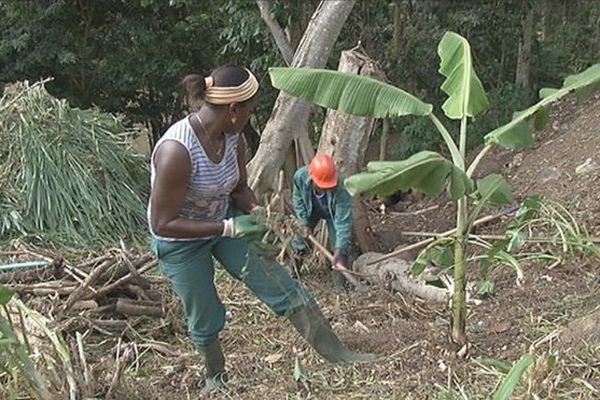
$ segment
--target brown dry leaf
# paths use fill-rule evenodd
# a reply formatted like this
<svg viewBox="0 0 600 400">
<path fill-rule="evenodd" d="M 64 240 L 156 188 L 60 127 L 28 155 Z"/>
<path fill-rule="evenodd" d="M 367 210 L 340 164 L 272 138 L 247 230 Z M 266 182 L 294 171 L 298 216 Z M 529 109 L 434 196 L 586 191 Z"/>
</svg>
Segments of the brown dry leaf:
<svg viewBox="0 0 600 400">
<path fill-rule="evenodd" d="M 265 357 L 263 360 L 268 363 L 271 364 L 275 363 L 279 361 L 280 361 L 283 356 L 283 353 L 275 353 Z"/>
<path fill-rule="evenodd" d="M 502 321 L 497 323 L 493 324 L 488 328 L 488 332 L 493 333 L 501 333 L 507 331 L 511 328 L 511 324 L 512 325 L 510 321 Z"/>
</svg>

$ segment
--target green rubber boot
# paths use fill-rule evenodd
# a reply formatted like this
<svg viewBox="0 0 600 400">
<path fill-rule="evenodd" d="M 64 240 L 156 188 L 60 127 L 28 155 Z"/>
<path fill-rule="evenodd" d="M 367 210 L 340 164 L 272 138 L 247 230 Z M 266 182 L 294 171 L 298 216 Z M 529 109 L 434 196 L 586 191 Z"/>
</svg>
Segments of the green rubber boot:
<svg viewBox="0 0 600 400">
<path fill-rule="evenodd" d="M 321 356 L 329 362 L 334 363 L 370 362 L 376 360 L 376 355 L 359 353 L 348 350 L 333 331 L 327 319 L 326 319 L 317 305 L 301 307 L 287 317 L 296 329 Z"/>
<path fill-rule="evenodd" d="M 218 338 L 207 346 L 197 346 L 203 356 L 205 368 L 205 384 L 199 395 L 204 396 L 223 389 L 228 379 L 225 369 L 225 360 L 220 343 Z"/>
<path fill-rule="evenodd" d="M 343 293 L 345 290 L 346 279 L 342 273 L 340 271 L 336 270 L 332 270 L 330 275 L 333 286 L 334 289 L 336 293 Z"/>
</svg>

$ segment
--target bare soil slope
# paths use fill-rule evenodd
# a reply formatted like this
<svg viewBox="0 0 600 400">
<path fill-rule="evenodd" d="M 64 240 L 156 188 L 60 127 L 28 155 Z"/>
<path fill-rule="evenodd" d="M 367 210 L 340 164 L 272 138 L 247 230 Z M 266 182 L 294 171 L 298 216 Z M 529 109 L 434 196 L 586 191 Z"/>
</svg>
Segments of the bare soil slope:
<svg viewBox="0 0 600 400">
<path fill-rule="evenodd" d="M 364 295 L 352 291 L 336 294 L 322 271 L 313 271 L 302 279 L 318 300 L 340 335 L 352 348 L 380 354 L 384 359 L 374 364 L 347 366 L 328 366 L 302 341 L 285 320 L 277 318 L 239 283 L 219 272 L 217 279 L 220 293 L 231 316 L 222 335 L 230 373 L 230 383 L 226 391 L 210 397 L 220 399 L 489 399 L 503 375 L 485 361 L 491 358 L 512 364 L 533 347 L 535 356 L 545 353 L 558 355 L 558 364 L 549 372 L 539 367 L 529 389 L 543 399 L 600 399 L 600 345 L 594 342 L 564 347 L 557 342 L 556 331 L 577 318 L 592 313 L 600 304 L 599 265 L 596 259 L 573 258 L 554 269 L 537 262 L 524 267 L 525 281 L 522 287 L 516 286 L 514 272 L 507 269 L 495 269 L 496 295 L 470 308 L 468 330 L 472 345 L 469 358 L 463 359 L 455 356 L 447 341 L 448 311 L 442 307 L 431 307 L 414 298 L 405 298 L 379 287 Z M 161 280 L 155 278 L 154 285 L 168 293 L 167 317 L 160 319 L 138 319 L 123 330 L 100 330 L 89 324 L 77 329 L 90 332 L 85 341 L 86 357 L 91 370 L 95 398 L 104 398 L 112 382 L 119 382 L 112 394 L 115 399 L 197 399 L 202 370 L 201 363 L 186 334 L 179 306 Z M 576 112 L 570 102 L 563 103 L 555 113 L 548 129 L 537 136 L 538 146 L 522 152 L 497 151 L 487 165 L 489 172 L 505 171 L 514 186 L 517 199 L 537 192 L 566 202 L 594 234 L 598 234 L 598 175 L 600 160 L 600 97 L 595 97 Z M 371 216 L 375 232 L 388 249 L 417 239 L 400 235 L 400 231 L 443 231 L 453 226 L 453 206 L 440 199 L 428 199 L 400 205 L 384 216 L 374 210 Z M 121 360 L 121 375 L 115 378 L 115 347 L 120 338 L 122 346 L 129 346 L 131 357 Z M 42 304 L 45 310 L 56 298 L 37 300 L 25 298 L 30 305 Z M 525 383 L 518 388 L 515 398 L 523 398 L 529 386 Z M 74 329 L 64 328 L 68 341 L 73 342 Z M 578 167 L 586 162 L 591 166 L 583 172 Z M 485 228 L 493 232 L 495 226 Z"/>
</svg>

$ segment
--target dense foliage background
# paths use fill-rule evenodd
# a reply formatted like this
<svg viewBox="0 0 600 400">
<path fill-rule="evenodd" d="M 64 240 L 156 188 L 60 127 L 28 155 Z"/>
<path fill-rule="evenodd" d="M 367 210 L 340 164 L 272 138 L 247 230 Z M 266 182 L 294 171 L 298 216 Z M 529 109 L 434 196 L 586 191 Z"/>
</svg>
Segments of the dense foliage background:
<svg viewBox="0 0 600 400">
<path fill-rule="evenodd" d="M 263 127 L 270 113 L 276 93 L 268 84 L 267 67 L 285 64 L 253 0 L 220 0 L 202 1 L 180 0 L 5 0 L 0 3 L 0 84 L 23 79 L 34 80 L 44 77 L 55 77 L 48 87 L 51 93 L 79 107 L 96 106 L 105 111 L 125 114 L 125 124 L 142 123 L 151 129 L 153 142 L 171 121 L 181 116 L 186 107 L 178 93 L 180 80 L 185 74 L 195 72 L 208 73 L 212 67 L 229 61 L 250 66 L 263 82 L 264 96 L 256 114 L 255 128 Z M 444 100 L 439 88 L 442 78 L 438 73 L 437 44 L 445 31 L 454 30 L 467 38 L 473 47 L 476 68 L 495 107 L 475 122 L 473 131 L 483 133 L 509 119 L 512 111 L 524 106 L 539 87 L 558 85 L 565 75 L 582 70 L 600 57 L 600 8 L 595 0 L 496 0 L 466 1 L 364 0 L 358 2 L 342 32 L 329 66 L 336 69 L 340 51 L 354 47 L 359 41 L 369 55 L 381 63 L 390 81 L 437 105 Z M 394 141 L 393 156 L 402 157 L 424 148 L 438 149 L 439 138 L 427 120 L 403 119 L 392 123 L 392 132 L 400 136 Z M 295 47 L 318 1 L 273 0 L 271 9 L 284 29 Z M 514 83 L 521 44 L 528 20 L 534 31 L 529 60 L 529 82 Z M 313 125 L 319 128 L 322 114 L 317 113 Z M 472 135 L 473 145 L 477 142 L 478 135 Z"/>
</svg>

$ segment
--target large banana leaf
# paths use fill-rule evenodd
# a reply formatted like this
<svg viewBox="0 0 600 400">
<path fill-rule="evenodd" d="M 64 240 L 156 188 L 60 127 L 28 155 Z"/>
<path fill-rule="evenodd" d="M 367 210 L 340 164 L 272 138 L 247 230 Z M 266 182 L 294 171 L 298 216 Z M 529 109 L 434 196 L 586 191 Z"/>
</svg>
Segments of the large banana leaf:
<svg viewBox="0 0 600 400">
<path fill-rule="evenodd" d="M 485 140 L 486 144 L 498 144 L 507 148 L 519 148 L 533 143 L 529 128 L 529 121 L 534 120 L 536 129 L 542 129 L 548 121 L 548 109 L 550 105 L 566 95 L 574 91 L 580 100 L 584 98 L 600 88 L 600 64 L 595 64 L 581 73 L 569 76 L 564 80 L 562 88 L 558 89 L 545 88 L 540 90 L 540 97 L 543 98 L 539 102 L 523 111 L 515 113 L 512 121 L 507 124 L 492 131 L 485 136 Z"/>
<path fill-rule="evenodd" d="M 386 83 L 367 77 L 330 70 L 303 68 L 270 68 L 269 73 L 271 77 L 272 85 L 276 88 L 317 105 L 360 116 L 369 116 L 379 118 L 404 116 L 408 115 L 425 116 L 432 112 L 432 105 L 424 102 L 404 91 Z"/>
<path fill-rule="evenodd" d="M 451 162 L 437 153 L 429 151 L 424 151 L 415 154 L 407 159 L 402 161 L 369 162 L 367 166 L 367 172 L 359 173 L 348 178 L 345 182 L 346 187 L 352 195 L 366 193 L 387 196 L 401 190 L 416 189 L 430 196 L 439 195 L 444 189 L 448 181 L 451 197 L 456 200 L 472 190 L 472 183 L 466 174 Z"/>
<path fill-rule="evenodd" d="M 473 117 L 490 107 L 482 83 L 473 69 L 470 45 L 466 39 L 459 35 L 453 32 L 447 32 L 443 37 L 438 46 L 438 54 L 440 58 L 440 67 L 439 71 L 446 79 L 440 88 L 449 96 L 442 106 L 445 113 L 450 119 L 460 119 L 466 116 Z"/>
</svg>

